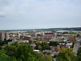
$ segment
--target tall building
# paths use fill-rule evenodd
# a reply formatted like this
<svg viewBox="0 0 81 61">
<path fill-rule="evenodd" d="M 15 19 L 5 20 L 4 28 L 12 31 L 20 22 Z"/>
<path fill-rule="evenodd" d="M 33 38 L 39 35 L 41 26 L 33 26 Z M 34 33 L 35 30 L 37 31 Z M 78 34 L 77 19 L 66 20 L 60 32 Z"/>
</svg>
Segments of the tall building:
<svg viewBox="0 0 81 61">
<path fill-rule="evenodd" d="M 5 33 L 4 32 L 0 32 L 0 40 L 2 40 L 2 42 L 5 38 Z"/>
<path fill-rule="evenodd" d="M 7 31 L 5 34 L 5 39 L 8 40 L 9 38 L 9 33 Z"/>
</svg>

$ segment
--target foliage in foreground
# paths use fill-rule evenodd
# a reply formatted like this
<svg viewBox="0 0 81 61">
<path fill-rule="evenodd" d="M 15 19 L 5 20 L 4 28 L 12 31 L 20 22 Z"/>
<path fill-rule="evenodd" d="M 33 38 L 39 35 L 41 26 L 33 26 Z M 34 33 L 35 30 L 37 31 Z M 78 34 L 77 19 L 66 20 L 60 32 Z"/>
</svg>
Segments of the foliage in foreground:
<svg viewBox="0 0 81 61">
<path fill-rule="evenodd" d="M 77 54 L 77 61 L 81 61 L 81 47 L 80 47 Z"/>
<path fill-rule="evenodd" d="M 33 52 L 33 50 L 29 44 L 21 43 L 22 44 L 17 44 L 9 45 L 4 48 L 1 50 L 0 51 L 0 61 L 52 61 L 52 57 L 49 55 L 45 55 L 41 53 L 40 53 Z"/>
<path fill-rule="evenodd" d="M 19 43 L 21 44 L 16 44 L 8 45 L 1 49 L 0 52 L 0 61 L 51 61 L 54 59 L 49 55 L 45 55 L 47 54 L 33 52 L 33 51 L 32 47 L 28 44 L 24 43 Z M 73 54 L 73 49 L 67 48 L 62 48 L 60 51 L 60 52 L 56 58 L 56 61 L 81 61 L 81 48 L 79 48 L 77 55 L 76 57 L 74 53 Z M 44 44 L 43 43 L 43 45 L 44 45 Z"/>
<path fill-rule="evenodd" d="M 76 57 L 73 52 L 72 49 L 67 48 L 63 48 L 65 49 L 62 49 L 56 59 L 58 61 L 76 61 Z"/>
</svg>

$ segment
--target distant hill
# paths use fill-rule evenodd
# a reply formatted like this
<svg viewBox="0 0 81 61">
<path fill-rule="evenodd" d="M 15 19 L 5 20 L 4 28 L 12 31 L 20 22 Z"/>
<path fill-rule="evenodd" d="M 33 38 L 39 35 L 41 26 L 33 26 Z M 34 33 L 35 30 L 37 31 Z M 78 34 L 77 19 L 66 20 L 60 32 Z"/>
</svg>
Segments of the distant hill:
<svg viewBox="0 0 81 61">
<path fill-rule="evenodd" d="M 53 28 L 41 29 L 24 29 L 12 30 L 0 30 L 0 32 L 14 32 L 12 31 L 17 32 L 18 31 L 23 32 L 24 31 L 28 32 L 32 32 L 36 31 L 34 32 L 45 31 L 51 31 L 55 32 L 56 31 L 62 30 L 75 31 L 81 31 L 81 27 L 75 27 L 73 28 Z"/>
</svg>

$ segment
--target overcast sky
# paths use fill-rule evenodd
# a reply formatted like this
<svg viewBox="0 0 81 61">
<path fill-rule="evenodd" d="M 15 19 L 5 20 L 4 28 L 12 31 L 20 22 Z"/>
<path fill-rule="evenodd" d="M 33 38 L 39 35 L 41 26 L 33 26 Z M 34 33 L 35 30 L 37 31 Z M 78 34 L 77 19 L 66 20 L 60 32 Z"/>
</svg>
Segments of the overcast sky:
<svg viewBox="0 0 81 61">
<path fill-rule="evenodd" d="M 5 29 L 28 29 L 43 28 L 50 28 L 65 27 L 77 27 L 79 26 L 80 28 L 81 24 L 81 0 L 0 0 L 0 30 Z"/>
</svg>

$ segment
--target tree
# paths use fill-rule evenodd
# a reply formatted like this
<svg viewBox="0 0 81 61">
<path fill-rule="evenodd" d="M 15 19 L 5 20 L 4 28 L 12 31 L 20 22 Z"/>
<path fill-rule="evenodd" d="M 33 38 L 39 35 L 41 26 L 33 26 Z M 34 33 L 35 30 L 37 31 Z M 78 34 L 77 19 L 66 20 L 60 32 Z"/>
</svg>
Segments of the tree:
<svg viewBox="0 0 81 61">
<path fill-rule="evenodd" d="M 33 57 L 32 58 L 33 54 L 33 51 L 31 47 L 29 45 L 25 44 L 20 44 L 17 46 L 16 55 L 17 59 L 21 59 L 23 61 L 32 61 Z M 30 58 L 31 56 L 31 60 Z"/>
<path fill-rule="evenodd" d="M 77 61 L 81 61 L 81 47 L 80 47 L 77 54 Z"/>
<path fill-rule="evenodd" d="M 59 54 L 56 58 L 57 61 L 76 61 L 76 57 L 73 52 L 72 49 L 67 48 L 63 48 L 63 50 L 62 48 Z"/>
<path fill-rule="evenodd" d="M 8 56 L 4 50 L 1 50 L 0 53 L 0 61 L 17 61 L 15 57 L 12 58 Z"/>
<path fill-rule="evenodd" d="M 48 43 L 47 42 L 43 42 L 41 43 L 36 43 L 36 45 L 35 49 L 38 49 L 42 51 L 43 50 L 47 50 L 45 49 L 49 50 L 50 48 Z"/>
<path fill-rule="evenodd" d="M 25 43 L 21 43 L 19 44 L 15 44 L 9 45 L 4 48 L 5 54 L 8 56 L 9 60 L 13 61 L 47 61 L 46 59 L 46 55 L 45 57 L 43 53 L 38 53 L 34 52 L 32 48 L 29 44 Z M 50 59 L 53 57 L 49 56 L 48 60 L 51 61 L 49 60 L 53 61 Z M 13 60 L 11 60 L 11 59 L 12 59 Z"/>
<path fill-rule="evenodd" d="M 59 43 L 54 41 L 51 41 L 49 44 L 49 46 L 55 46 L 59 45 Z"/>
<path fill-rule="evenodd" d="M 6 52 L 0 51 L 0 61 L 8 61 L 9 60 L 9 56 L 4 53 Z"/>
</svg>

